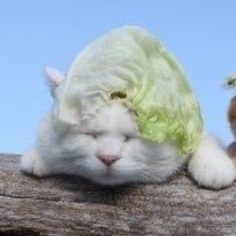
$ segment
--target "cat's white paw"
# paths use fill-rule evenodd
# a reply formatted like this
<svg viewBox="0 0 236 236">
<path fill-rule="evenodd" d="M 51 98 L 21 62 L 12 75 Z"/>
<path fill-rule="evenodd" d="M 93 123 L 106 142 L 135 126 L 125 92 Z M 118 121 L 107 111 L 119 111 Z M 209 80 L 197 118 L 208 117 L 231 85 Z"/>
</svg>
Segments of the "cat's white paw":
<svg viewBox="0 0 236 236">
<path fill-rule="evenodd" d="M 29 151 L 22 156 L 21 159 L 20 167 L 23 172 L 34 175 L 40 177 L 48 174 L 47 171 L 47 170 L 43 162 L 41 157 L 35 149 L 33 149 Z"/>
<path fill-rule="evenodd" d="M 232 160 L 225 155 L 227 154 L 222 153 L 223 156 L 220 156 L 213 158 L 208 159 L 207 156 L 203 157 L 193 158 L 189 163 L 189 171 L 194 179 L 201 185 L 209 188 L 216 189 L 220 189 L 228 186 L 232 184 L 234 181 L 236 177 L 236 169 Z"/>
</svg>

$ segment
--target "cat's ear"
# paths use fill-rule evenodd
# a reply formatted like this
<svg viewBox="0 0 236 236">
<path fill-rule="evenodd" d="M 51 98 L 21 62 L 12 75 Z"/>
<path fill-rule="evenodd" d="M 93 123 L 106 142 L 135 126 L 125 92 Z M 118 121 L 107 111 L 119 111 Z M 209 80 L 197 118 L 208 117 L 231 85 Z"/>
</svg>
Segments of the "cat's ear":
<svg viewBox="0 0 236 236">
<path fill-rule="evenodd" d="M 46 82 L 49 87 L 51 91 L 52 96 L 54 96 L 56 88 L 63 82 L 64 78 L 64 77 L 63 73 L 62 73 L 55 69 L 49 66 L 46 66 L 44 70 L 44 73 L 46 77 Z"/>
</svg>

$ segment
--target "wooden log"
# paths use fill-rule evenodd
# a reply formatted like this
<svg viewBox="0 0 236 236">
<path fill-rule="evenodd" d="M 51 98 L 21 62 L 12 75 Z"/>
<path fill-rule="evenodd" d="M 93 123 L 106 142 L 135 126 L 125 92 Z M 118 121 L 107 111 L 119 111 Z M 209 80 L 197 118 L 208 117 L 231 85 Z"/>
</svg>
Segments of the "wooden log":
<svg viewBox="0 0 236 236">
<path fill-rule="evenodd" d="M 160 185 L 152 184 L 144 184 L 113 187 L 103 187 L 73 176 L 58 176 L 40 179 L 24 175 L 19 170 L 19 155 L 1 154 L 0 159 L 0 235 L 49 236 L 112 235 L 190 235 L 209 236 L 236 235 L 236 184 L 224 190 L 214 191 L 200 188 L 189 178 L 185 172 L 180 173 L 166 183 Z"/>
</svg>

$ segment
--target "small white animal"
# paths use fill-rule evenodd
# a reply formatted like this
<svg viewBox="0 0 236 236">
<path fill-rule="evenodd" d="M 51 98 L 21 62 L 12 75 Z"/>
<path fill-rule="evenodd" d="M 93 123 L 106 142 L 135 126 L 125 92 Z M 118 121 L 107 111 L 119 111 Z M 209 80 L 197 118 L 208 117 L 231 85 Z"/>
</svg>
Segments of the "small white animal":
<svg viewBox="0 0 236 236">
<path fill-rule="evenodd" d="M 219 143 L 210 135 L 203 133 L 197 151 L 191 155 L 180 155 L 175 142 L 170 139 L 160 143 L 148 140 L 142 137 L 135 121 L 133 112 L 125 106 L 119 98 L 114 98 L 110 103 L 95 109 L 95 104 L 91 103 L 87 104 L 78 102 L 78 106 L 82 107 L 78 116 L 77 123 L 69 126 L 65 129 L 56 129 L 58 120 L 54 119 L 55 108 L 58 102 L 58 97 L 62 96 L 64 89 L 65 82 L 64 77 L 61 73 L 54 69 L 47 67 L 45 72 L 54 102 L 52 109 L 42 122 L 35 144 L 21 159 L 21 170 L 40 177 L 53 174 L 64 173 L 77 175 L 85 177 L 99 184 L 111 185 L 122 184 L 128 182 L 147 182 L 158 183 L 166 180 L 183 166 L 187 161 L 189 171 L 198 184 L 207 187 L 215 189 L 223 188 L 232 184 L 236 177 L 236 169 L 233 162 Z M 100 68 L 95 65 L 89 75 L 93 76 L 95 71 L 99 76 L 107 76 L 103 73 L 98 73 Z M 108 73 L 113 73 L 113 68 L 109 68 Z M 117 97 L 122 97 L 124 94 L 117 94 Z M 82 69 L 86 70 L 86 65 Z M 104 63 L 101 68 L 105 66 Z"/>
</svg>

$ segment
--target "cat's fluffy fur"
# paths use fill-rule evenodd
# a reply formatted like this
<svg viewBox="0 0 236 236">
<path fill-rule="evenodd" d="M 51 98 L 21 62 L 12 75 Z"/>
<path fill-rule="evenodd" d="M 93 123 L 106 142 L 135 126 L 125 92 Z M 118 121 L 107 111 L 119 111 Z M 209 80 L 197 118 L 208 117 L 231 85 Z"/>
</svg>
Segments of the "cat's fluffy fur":
<svg viewBox="0 0 236 236">
<path fill-rule="evenodd" d="M 236 176 L 236 169 L 232 161 L 218 142 L 212 137 L 204 132 L 199 148 L 195 154 L 191 156 L 179 156 L 175 144 L 170 141 L 159 144 L 145 140 L 139 136 L 138 128 L 133 118 L 132 112 L 122 105 L 119 100 L 114 100 L 109 104 L 94 112 L 84 109 L 79 118 L 77 126 L 74 126 L 64 132 L 60 131 L 55 131 L 51 111 L 42 122 L 35 145 L 21 158 L 21 169 L 25 172 L 40 176 L 48 175 L 56 173 L 68 173 L 83 176 L 98 183 L 111 185 L 120 184 L 127 182 L 161 182 L 165 180 L 183 166 L 184 163 L 188 161 L 188 167 L 189 171 L 197 183 L 204 186 L 217 189 L 230 185 L 234 180 Z M 47 68 L 47 73 L 52 94 L 59 88 L 62 81 L 62 76 L 54 70 Z M 109 168 L 97 157 L 100 155 L 111 155 L 119 157 Z"/>
</svg>

